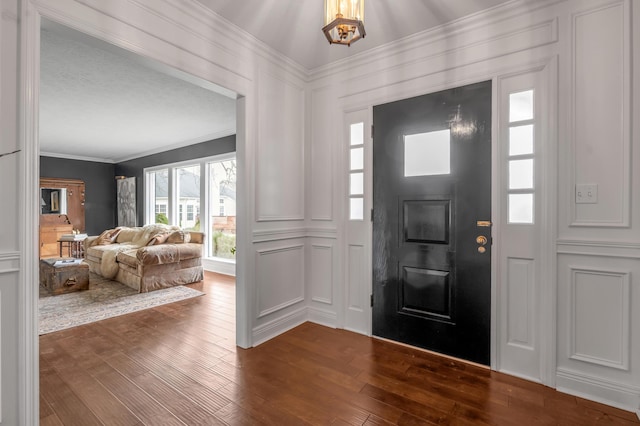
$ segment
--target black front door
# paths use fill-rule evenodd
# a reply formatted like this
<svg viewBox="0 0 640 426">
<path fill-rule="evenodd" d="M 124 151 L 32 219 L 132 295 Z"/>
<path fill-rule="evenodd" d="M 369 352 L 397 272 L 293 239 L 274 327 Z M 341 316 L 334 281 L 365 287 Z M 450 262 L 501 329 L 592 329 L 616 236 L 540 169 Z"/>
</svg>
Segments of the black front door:
<svg viewBox="0 0 640 426">
<path fill-rule="evenodd" d="M 490 355 L 491 221 L 491 82 L 488 81 L 382 105 L 374 107 L 373 176 L 373 335 L 382 337 L 488 365 Z"/>
</svg>

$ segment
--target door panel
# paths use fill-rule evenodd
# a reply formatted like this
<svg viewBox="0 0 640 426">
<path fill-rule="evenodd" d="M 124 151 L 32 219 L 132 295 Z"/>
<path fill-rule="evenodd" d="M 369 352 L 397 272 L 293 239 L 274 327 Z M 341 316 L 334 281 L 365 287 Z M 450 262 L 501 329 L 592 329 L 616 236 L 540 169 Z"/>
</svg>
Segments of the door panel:
<svg viewBox="0 0 640 426">
<path fill-rule="evenodd" d="M 485 364 L 489 364 L 491 255 L 489 227 L 478 226 L 478 221 L 491 221 L 491 82 L 484 82 L 374 107 L 373 178 L 373 334 L 435 351 Z M 476 242 L 478 236 L 486 237 L 488 243 Z"/>
</svg>

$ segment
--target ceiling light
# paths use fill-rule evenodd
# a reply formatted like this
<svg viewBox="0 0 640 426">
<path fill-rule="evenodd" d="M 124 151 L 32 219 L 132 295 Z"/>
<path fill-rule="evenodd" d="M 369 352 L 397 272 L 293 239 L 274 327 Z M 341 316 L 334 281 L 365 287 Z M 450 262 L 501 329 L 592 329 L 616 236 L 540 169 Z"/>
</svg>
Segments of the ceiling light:
<svg viewBox="0 0 640 426">
<path fill-rule="evenodd" d="M 322 30 L 330 44 L 342 44 L 348 46 L 366 35 L 364 27 L 364 0 L 325 0 L 325 13 L 324 26 Z"/>
</svg>

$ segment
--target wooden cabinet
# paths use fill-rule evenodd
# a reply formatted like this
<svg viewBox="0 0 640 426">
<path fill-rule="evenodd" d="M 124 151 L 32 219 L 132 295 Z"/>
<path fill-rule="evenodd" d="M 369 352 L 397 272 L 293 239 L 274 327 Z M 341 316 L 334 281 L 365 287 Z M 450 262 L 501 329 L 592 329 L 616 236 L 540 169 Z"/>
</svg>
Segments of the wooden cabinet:
<svg viewBox="0 0 640 426">
<path fill-rule="evenodd" d="M 85 232 L 85 185 L 84 181 L 76 179 L 52 178 L 40 178 L 41 200 L 43 208 L 41 216 L 58 215 L 66 214 L 73 228 L 81 232 Z M 52 209 L 53 199 L 52 195 L 56 195 L 60 200 L 55 204 L 56 209 Z M 64 197 L 64 201 L 60 198 Z"/>
<path fill-rule="evenodd" d="M 70 234 L 75 230 L 85 232 L 85 185 L 83 180 L 55 178 L 40 178 L 41 201 L 40 230 L 40 258 L 59 257 L 59 245 L 58 241 L 63 234 Z"/>
<path fill-rule="evenodd" d="M 71 234 L 74 228 L 73 227 L 66 215 L 41 215 L 40 226 L 40 259 L 44 258 L 59 257 L 59 245 L 58 241 L 63 234 Z"/>
</svg>

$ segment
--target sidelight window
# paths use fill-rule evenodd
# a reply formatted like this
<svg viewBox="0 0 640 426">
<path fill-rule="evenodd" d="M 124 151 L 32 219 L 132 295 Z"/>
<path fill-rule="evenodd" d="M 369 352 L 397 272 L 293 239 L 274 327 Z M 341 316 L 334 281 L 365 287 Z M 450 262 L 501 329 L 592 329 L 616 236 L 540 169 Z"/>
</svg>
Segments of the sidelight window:
<svg viewBox="0 0 640 426">
<path fill-rule="evenodd" d="M 349 187 L 349 220 L 364 220 L 364 122 L 358 122 L 350 125 L 349 140 L 350 151 L 349 156 L 350 160 Z"/>
<path fill-rule="evenodd" d="M 535 148 L 534 144 L 535 126 L 534 89 L 529 90 L 510 93 L 508 99 L 509 104 L 508 143 L 508 216 L 509 223 L 520 224 L 534 224 L 535 164 L 534 154 Z"/>
</svg>

